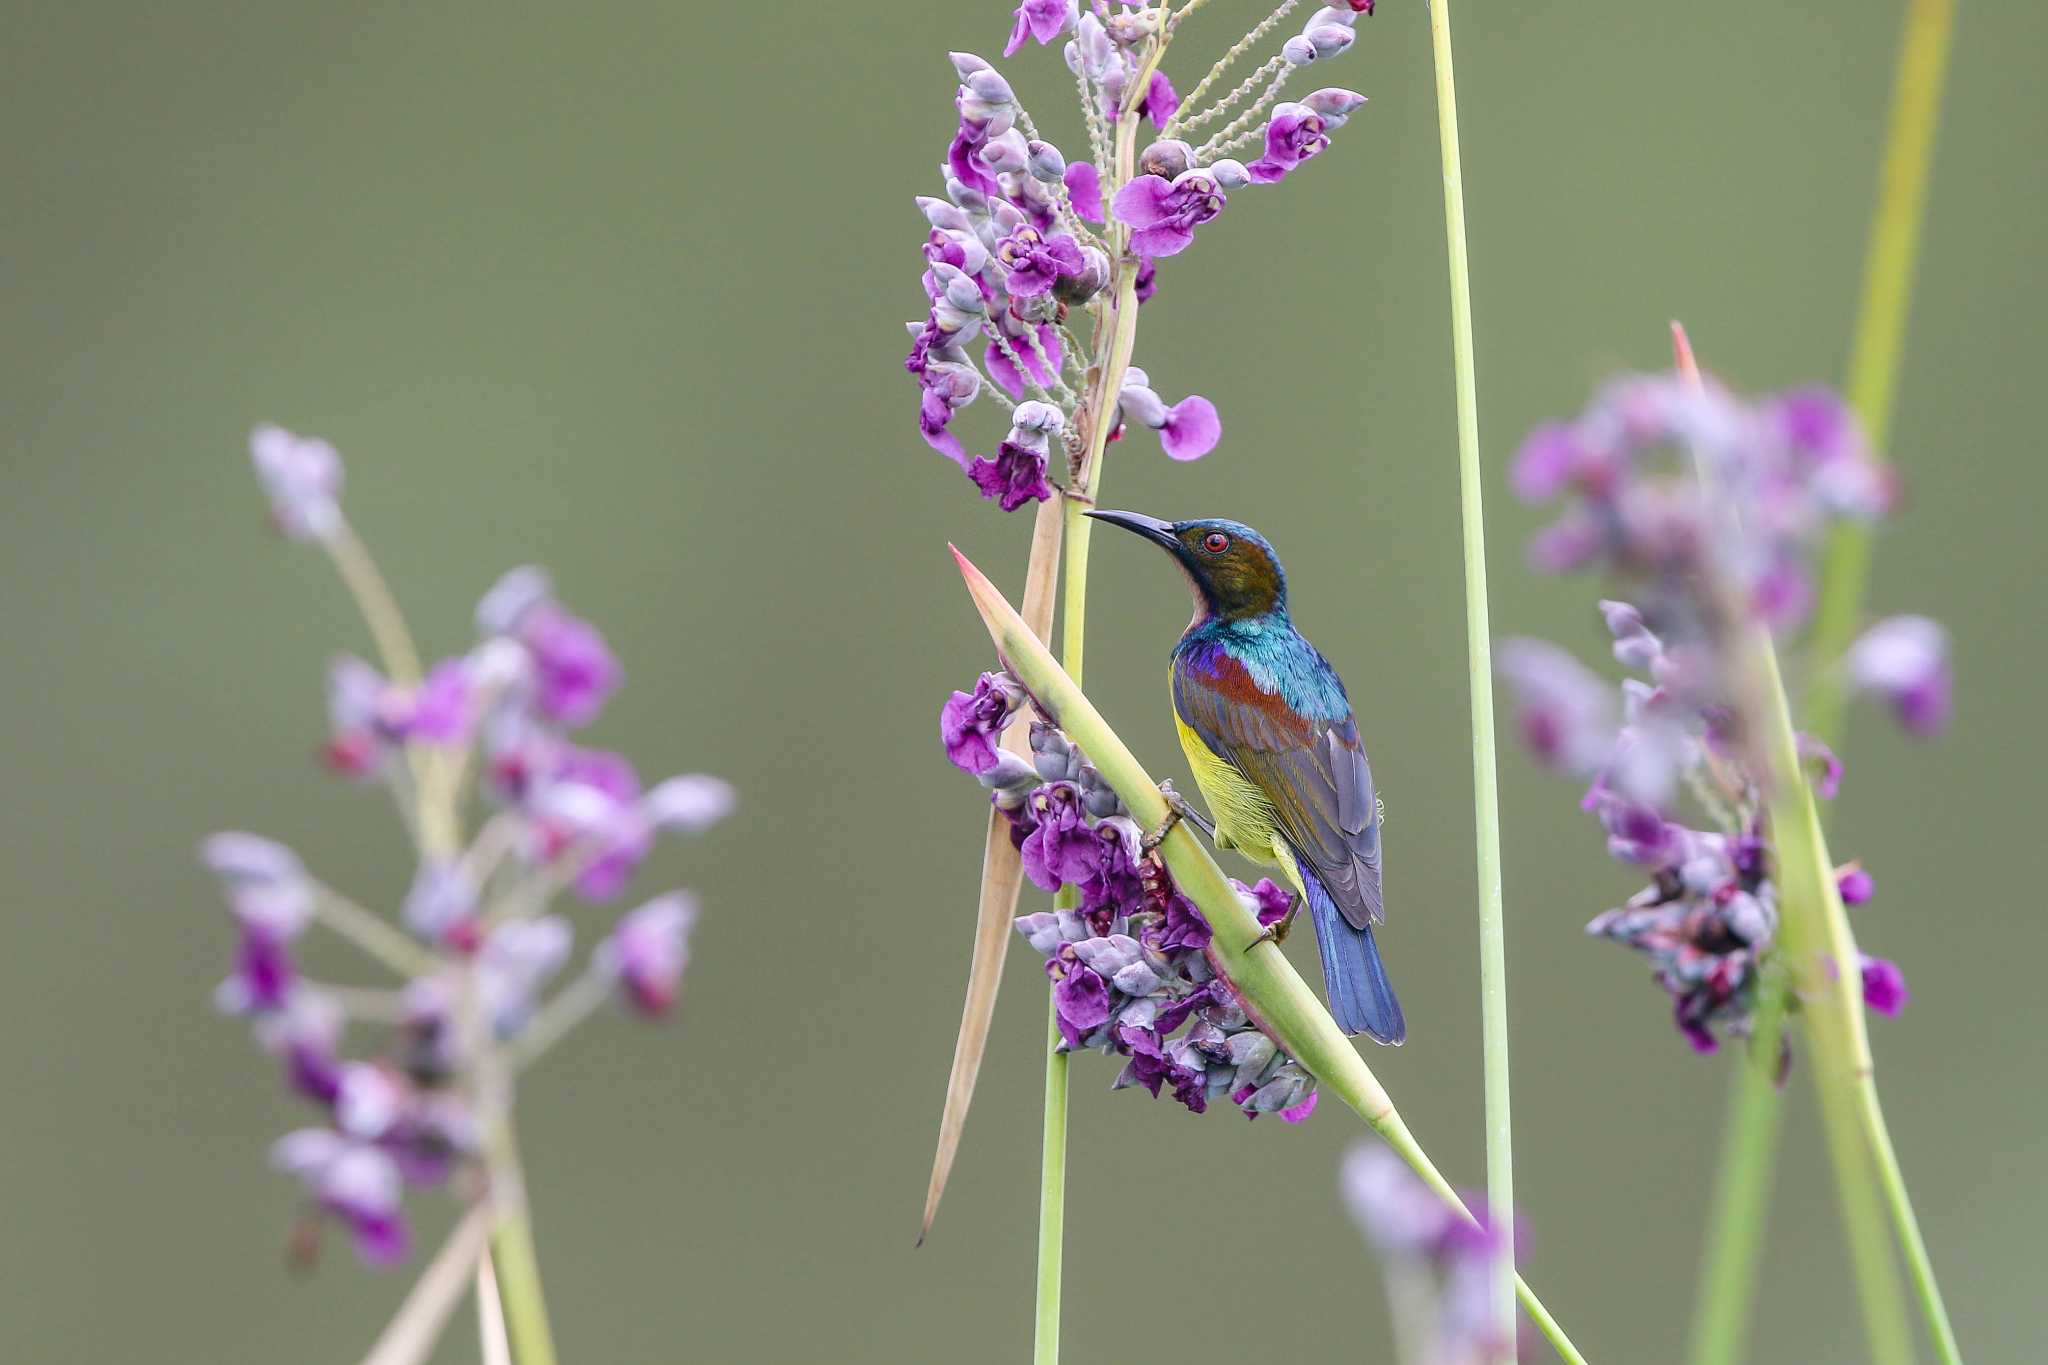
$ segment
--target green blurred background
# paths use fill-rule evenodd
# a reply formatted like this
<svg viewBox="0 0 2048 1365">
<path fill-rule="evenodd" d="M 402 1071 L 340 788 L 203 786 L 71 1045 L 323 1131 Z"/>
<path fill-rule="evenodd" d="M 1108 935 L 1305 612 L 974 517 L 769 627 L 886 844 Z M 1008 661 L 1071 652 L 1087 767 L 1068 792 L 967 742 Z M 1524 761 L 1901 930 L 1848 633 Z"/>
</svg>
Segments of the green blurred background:
<svg viewBox="0 0 2048 1365">
<path fill-rule="evenodd" d="M 325 662 L 363 635 L 320 555 L 268 535 L 243 440 L 265 418 L 334 439 L 350 462 L 347 502 L 434 651 L 466 644 L 470 603 L 504 566 L 538 560 L 613 640 L 630 682 L 593 734 L 655 774 L 704 768 L 740 785 L 742 811 L 708 838 L 661 852 L 643 885 L 691 884 L 707 903 L 679 1024 L 663 1032 L 611 1019 L 578 1034 L 522 1094 L 541 1251 L 565 1361 L 1023 1360 L 1029 1331 L 1043 1001 L 1029 953 L 1014 954 L 975 1114 L 932 1244 L 912 1250 L 969 943 L 981 801 L 937 752 L 935 710 L 990 657 L 943 550 L 952 538 L 1014 590 L 1030 519 L 996 514 L 915 437 L 901 322 L 920 313 L 917 212 L 951 125 L 949 48 L 999 49 L 1006 5 L 9 5 L 0 65 L 0 370 L 8 492 L 0 526 L 9 914 L 0 1074 L 0 1360 L 350 1361 L 405 1288 L 333 1247 L 315 1277 L 289 1277 L 280 1254 L 297 1195 L 263 1165 L 267 1142 L 303 1119 L 238 1025 L 209 1011 L 231 932 L 192 847 L 220 826 L 273 833 L 360 896 L 390 902 L 408 876 L 390 812 L 316 772 Z M 1978 1362 L 2039 1358 L 2042 940 L 2033 869 L 2040 627 L 2041 160 L 2048 147 L 2041 8 L 1981 3 L 1962 13 L 1895 440 L 1911 500 L 1879 546 L 1873 603 L 1940 615 L 1956 632 L 1961 705 L 1945 741 L 1915 746 L 1859 713 L 1837 839 L 1879 878 L 1860 932 L 1907 969 L 1914 1003 L 1873 1030 L 1894 1131 L 1965 1347 Z M 1144 438 L 1113 452 L 1105 501 L 1167 515 L 1231 514 L 1256 522 L 1288 556 L 1299 620 L 1346 673 L 1390 808 L 1392 961 L 1413 1041 L 1370 1058 L 1441 1165 L 1466 1182 L 1481 1172 L 1470 793 L 1440 186 L 1423 11 L 1393 2 L 1327 76 L 1374 101 L 1285 192 L 1245 192 L 1162 277 L 1138 350 L 1163 392 L 1212 395 L 1227 437 L 1205 462 L 1171 467 Z M 1589 585 L 1521 571 L 1532 513 L 1506 500 L 1499 472 L 1521 433 L 1618 368 L 1664 365 L 1666 320 L 1682 316 L 1711 367 L 1750 389 L 1841 374 L 1900 6 L 1648 6 L 1462 6 L 1460 63 L 1498 628 L 1599 647 Z M 1671 1361 L 1688 1310 L 1727 1065 L 1688 1053 L 1639 962 L 1580 936 L 1584 919 L 1632 890 L 1563 785 L 1503 756 L 1519 1191 L 1536 1236 L 1529 1275 L 1596 1361 Z M 1067 1322 L 1070 1360 L 1382 1359 L 1378 1275 L 1334 1199 L 1335 1163 L 1361 1130 L 1333 1107 L 1299 1130 L 1107 1093 L 1109 1063 L 1077 1063 Z M 1805 1078 L 1792 1093 L 1753 1358 L 1846 1363 L 1864 1354 Z M 1155 555 L 1112 539 L 1097 550 L 1089 682 L 1103 709 L 1160 770 L 1180 773 L 1159 676 L 1184 600 Z M 1033 50 L 1012 66 L 1047 132 L 1074 146 L 1057 55 Z M 1184 31 L 1182 51 L 1214 53 L 1247 7 L 1218 0 Z M 460 1318 L 441 1358 L 474 1359 L 472 1324 Z"/>
</svg>

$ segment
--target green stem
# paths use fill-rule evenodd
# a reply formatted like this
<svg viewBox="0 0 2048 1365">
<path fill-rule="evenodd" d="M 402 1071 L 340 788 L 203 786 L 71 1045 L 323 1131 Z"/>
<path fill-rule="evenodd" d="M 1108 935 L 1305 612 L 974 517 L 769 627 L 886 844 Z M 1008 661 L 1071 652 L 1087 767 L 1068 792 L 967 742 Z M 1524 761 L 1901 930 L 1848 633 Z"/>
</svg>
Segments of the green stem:
<svg viewBox="0 0 2048 1365">
<path fill-rule="evenodd" d="M 1772 792 L 1769 824 L 1782 910 L 1781 947 L 1789 955 L 1824 1118 L 1873 1355 L 1880 1360 L 1910 1359 L 1896 1272 L 1877 1212 L 1876 1194 L 1885 1197 L 1899 1242 L 1908 1256 L 1928 1333 L 1945 1365 L 1960 1365 L 1954 1335 L 1885 1127 L 1877 1095 L 1860 990 L 1860 955 L 1840 897 L 1813 793 L 1805 779 L 1783 682 L 1769 632 L 1757 626 L 1752 639 L 1756 693 L 1746 713 L 1759 719 Z M 1881 1189 L 1872 1191 L 1873 1172 Z"/>
<path fill-rule="evenodd" d="M 1873 1078 L 1867 1073 L 1858 1078 L 1856 1089 L 1856 1112 L 1865 1134 L 1887 1204 L 1892 1214 L 1936 1356 L 1947 1365 L 1960 1365 L 1960 1351 L 1905 1184 L 1903 1173 L 1889 1135 Z"/>
<path fill-rule="evenodd" d="M 1848 396 L 1874 448 L 1881 453 L 1886 447 L 1903 353 L 1904 336 L 1953 25 L 1954 0 L 1908 0 L 1895 78 L 1878 197 L 1866 253 L 1857 322 L 1849 367 Z M 1810 730 L 1832 743 L 1840 735 L 1844 688 L 1836 664 L 1859 627 L 1871 553 L 1871 531 L 1866 524 L 1845 524 L 1832 534 L 1826 552 L 1811 653 L 1815 670 L 1806 711 Z"/>
<path fill-rule="evenodd" d="M 1911 1365 L 1915 1358 L 1904 1294 L 1874 1183 L 1875 1174 L 1857 1130 L 1851 1103 L 1840 1088 L 1822 1075 L 1816 1060 L 1813 1075 L 1845 1239 L 1849 1251 L 1863 1327 L 1872 1365 Z"/>
<path fill-rule="evenodd" d="M 1055 1004 L 1049 995 L 1038 1247 L 1034 1358 L 1037 1365 L 1055 1365 L 1059 1359 L 1069 1072 L 1069 1055 L 1057 1049 L 1061 1039 Z"/>
<path fill-rule="evenodd" d="M 1062 606 L 1062 663 L 1067 674 L 1078 681 L 1083 669 L 1088 564 L 1093 522 L 1082 514 L 1094 504 L 1115 406 L 1132 353 L 1137 315 L 1136 262 L 1121 255 L 1128 232 L 1117 226 L 1111 230 L 1111 244 L 1116 249 L 1114 301 L 1108 323 L 1108 344 L 1091 398 L 1086 446 L 1064 494 L 1064 592 Z M 1035 1365 L 1056 1365 L 1059 1357 L 1070 1058 L 1057 1048 L 1060 1038 L 1056 1012 L 1049 1000 L 1034 1347 Z M 1116 161 L 1114 186 L 1129 182 L 1135 172 L 1137 115 L 1129 111 L 1120 118 L 1115 131 Z M 1155 40 L 1131 87 L 1143 89 L 1166 44 Z M 1069 909 L 1078 904 L 1078 890 L 1063 886 L 1055 904 Z"/>
<path fill-rule="evenodd" d="M 1504 923 L 1483 507 L 1469 269 L 1448 0 L 1433 0 L 1429 7 L 1438 107 L 1448 255 L 1463 535 L 1479 919 L 1488 1210 L 1495 1227 L 1513 1227 L 1514 1207 Z M 1495 1323 L 1503 1343 L 1514 1341 L 1514 1269 L 1511 1257 L 1502 1257 L 1493 1296 Z"/>
<path fill-rule="evenodd" d="M 1787 984 L 1781 972 L 1764 978 L 1748 1055 L 1738 1067 L 1725 1130 L 1704 1256 L 1693 1332 L 1692 1365 L 1734 1365 L 1741 1358 L 1760 1260 L 1758 1253 L 1771 1189 L 1780 1112 L 1777 1072 L 1787 1001 Z"/>
<path fill-rule="evenodd" d="M 491 1249 L 506 1323 L 517 1365 L 555 1365 L 556 1355 L 543 1294 L 518 1151 L 508 1116 L 500 1121 L 490 1152 L 493 1203 L 498 1215 L 491 1235 Z"/>
</svg>

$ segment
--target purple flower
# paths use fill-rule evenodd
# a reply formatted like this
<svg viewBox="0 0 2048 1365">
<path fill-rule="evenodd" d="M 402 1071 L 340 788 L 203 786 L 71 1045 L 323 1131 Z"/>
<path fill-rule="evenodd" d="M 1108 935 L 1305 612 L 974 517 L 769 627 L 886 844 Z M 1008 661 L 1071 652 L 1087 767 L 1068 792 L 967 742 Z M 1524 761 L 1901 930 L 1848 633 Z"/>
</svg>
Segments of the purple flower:
<svg viewBox="0 0 2048 1365">
<path fill-rule="evenodd" d="M 484 1014 L 500 1038 L 514 1037 L 529 1022 L 543 985 L 559 971 L 569 956 L 573 933 L 567 920 L 557 914 L 533 919 L 510 919 L 496 926 L 483 941 L 476 955 L 476 991 Z"/>
<path fill-rule="evenodd" d="M 343 466 L 333 446 L 322 440 L 299 436 L 277 425 L 263 424 L 252 430 L 249 446 L 254 469 L 270 503 L 273 522 L 282 533 L 295 540 L 325 540 L 340 530 L 342 522 L 338 501 L 344 478 Z"/>
<path fill-rule="evenodd" d="M 1194 460 L 1210 452 L 1220 439 L 1220 421 L 1213 402 L 1199 395 L 1192 395 L 1169 407 L 1149 385 L 1145 371 L 1131 366 L 1119 396 L 1123 415 L 1159 432 L 1162 446 L 1170 458 L 1181 461 Z"/>
<path fill-rule="evenodd" d="M 604 900 L 621 893 L 651 845 L 649 822 L 639 804 L 641 788 L 631 762 L 615 753 L 563 745 L 553 757 L 552 768 L 537 780 L 526 801 L 537 857 L 546 863 L 574 857 L 581 866 L 573 887 L 586 900 Z"/>
<path fill-rule="evenodd" d="M 370 1266 L 389 1266 L 405 1260 L 409 1247 L 409 1232 L 400 1196 L 402 1181 L 398 1165 L 390 1155 L 372 1144 L 356 1141 L 328 1129 L 307 1128 L 286 1135 L 273 1146 L 270 1159 L 276 1168 L 299 1179 L 321 1210 L 340 1219 L 352 1230 L 358 1255 Z"/>
<path fill-rule="evenodd" d="M 1007 345 L 1007 351 L 992 340 L 984 355 L 990 374 L 1013 398 L 1022 398 L 1025 392 L 1025 372 L 1043 388 L 1054 386 L 1063 351 L 1056 327 L 1050 322 L 1031 324 L 1018 323 L 1006 312 L 998 321 L 997 330 Z M 1031 344 L 1031 336 L 1036 336 L 1037 346 Z"/>
<path fill-rule="evenodd" d="M 1025 839 L 1021 848 L 1024 870 L 1034 884 L 1047 891 L 1056 891 L 1064 883 L 1083 883 L 1100 869 L 1103 846 L 1086 823 L 1079 787 L 1069 780 L 1044 784 L 1033 793 L 1027 804 L 1036 826 Z"/>
<path fill-rule="evenodd" d="M 999 445 L 996 459 L 976 456 L 966 471 L 985 499 L 996 500 L 1004 512 L 1013 511 L 1030 501 L 1043 501 L 1052 497 L 1053 489 L 1045 478 L 1047 463 L 1045 454 L 1005 440 Z"/>
<path fill-rule="evenodd" d="M 1277 105 L 1265 129 L 1265 154 L 1246 167 L 1252 181 L 1261 184 L 1277 183 L 1301 163 L 1317 155 L 1329 145 L 1322 117 L 1306 104 L 1288 102 Z"/>
<path fill-rule="evenodd" d="M 1869 1008 L 1889 1017 L 1896 1017 L 1910 998 L 1903 976 L 1896 964 L 1886 959 L 1863 954 L 1861 961 L 1861 977 L 1863 1000 Z"/>
<path fill-rule="evenodd" d="M 1940 625 L 1925 617 L 1911 615 L 1890 617 L 1870 627 L 1847 651 L 1842 664 L 1853 687 L 1879 695 L 1891 705 L 1902 727 L 1917 735 L 1932 735 L 1945 727 L 1951 710 L 1952 676 L 1948 660 L 1948 636 Z"/>
<path fill-rule="evenodd" d="M 406 701 L 405 710 L 398 729 L 404 737 L 435 745 L 460 746 L 468 742 L 474 718 L 468 660 L 456 658 L 444 660 L 435 665 L 421 684 Z"/>
<path fill-rule="evenodd" d="M 934 362 L 926 365 L 920 375 L 919 431 L 928 444 L 964 467 L 968 458 L 958 439 L 947 430 L 954 411 L 972 402 L 978 394 L 981 382 L 979 374 L 969 365 L 956 362 Z M 989 356 L 992 371 L 998 356 L 992 349 Z M 1012 392 L 1021 392 L 1021 381 L 1016 381 Z"/>
<path fill-rule="evenodd" d="M 477 889 L 460 860 L 445 862 L 428 861 L 421 865 L 402 906 L 401 916 L 409 928 L 429 941 L 456 947 L 467 941 L 473 929 L 477 905 Z"/>
<path fill-rule="evenodd" d="M 1044 235 L 1031 226 L 1023 226 L 997 244 L 994 255 L 1008 272 L 1005 282 L 1011 296 L 1018 299 L 1033 298 L 1048 293 L 1061 278 L 1078 276 L 1087 265 L 1079 244 L 1068 234 Z"/>
<path fill-rule="evenodd" d="M 1303 98 L 1301 103 L 1320 116 L 1326 133 L 1339 127 L 1358 109 L 1367 103 L 1367 97 L 1344 88 L 1326 87 L 1313 92 Z"/>
<path fill-rule="evenodd" d="M 1859 863 L 1853 863 L 1837 870 L 1837 890 L 1844 904 L 1853 906 L 1868 902 L 1874 894 L 1874 879 Z"/>
<path fill-rule="evenodd" d="M 290 947 L 314 917 L 317 892 L 295 854 L 280 844 L 251 834 L 231 832 L 212 835 L 201 847 L 201 860 L 220 878 L 240 934 L 232 973 L 214 992 L 215 1007 L 230 1014 L 267 1014 L 286 1006 L 298 979 Z"/>
<path fill-rule="evenodd" d="M 1137 104 L 1137 111 L 1150 119 L 1156 128 L 1163 129 L 1180 107 L 1180 98 L 1165 73 L 1155 68 L 1150 78 L 1146 93 Z"/>
<path fill-rule="evenodd" d="M 1516 696 L 1517 722 L 1524 742 L 1539 761 L 1553 770 L 1576 778 L 1603 768 L 1614 751 L 1617 723 L 1614 689 L 1565 650 L 1546 641 L 1514 637 L 1500 644 L 1496 665 Z"/>
<path fill-rule="evenodd" d="M 339 1050 L 347 1020 L 341 1007 L 329 996 L 311 987 L 293 991 L 281 1010 L 257 1020 L 256 1037 L 266 1051 L 280 1059 L 287 1085 L 296 1093 L 321 1105 L 331 1105 L 339 1095 L 341 1068 Z"/>
<path fill-rule="evenodd" d="M 573 728 L 593 720 L 620 682 L 620 668 L 600 632 L 592 625 L 549 602 L 534 608 L 520 623 L 518 637 L 531 653 L 535 671 L 538 707 L 547 718 Z"/>
<path fill-rule="evenodd" d="M 1005 673 L 985 672 L 978 677 L 973 694 L 955 691 L 941 709 L 941 741 L 950 762 L 971 775 L 979 775 L 995 767 L 999 756 L 998 740 L 1025 699 L 1025 690 Z"/>
<path fill-rule="evenodd" d="M 1075 161 L 1067 166 L 1063 179 L 1076 215 L 1087 222 L 1099 225 L 1105 222 L 1099 174 L 1095 166 L 1088 161 Z"/>
<path fill-rule="evenodd" d="M 629 1007 L 646 1016 L 659 1016 L 672 1007 L 688 957 L 688 939 L 699 912 L 694 897 L 678 891 L 650 901 L 623 917 L 598 952 L 598 967 L 614 976 Z"/>
<path fill-rule="evenodd" d="M 1015 11 L 1014 24 L 1002 54 L 1006 57 L 1012 56 L 1023 44 L 1027 36 L 1042 45 L 1052 43 L 1074 20 L 1072 0 L 1022 0 Z"/>
<path fill-rule="evenodd" d="M 1059 967 L 1053 990 L 1058 1025 L 1069 1047 L 1081 1047 L 1085 1037 L 1106 1022 L 1110 1015 L 1110 990 L 1108 984 L 1093 970 L 1076 962 L 1060 962 L 1056 960 L 1048 966 Z"/>
<path fill-rule="evenodd" d="M 736 806 L 736 793 L 731 784 L 719 778 L 703 774 L 684 774 L 664 780 L 647 792 L 640 805 L 651 824 L 660 829 L 690 834 L 699 833 L 725 818 Z"/>
<path fill-rule="evenodd" d="M 1137 176 L 1119 191 L 1112 206 L 1118 219 L 1134 229 L 1129 248 L 1138 255 L 1157 258 L 1175 255 L 1192 242 L 1196 228 L 1214 219 L 1222 210 L 1227 200 L 1211 175 L 1199 168 L 1189 170 L 1170 181 L 1155 175 Z"/>
</svg>

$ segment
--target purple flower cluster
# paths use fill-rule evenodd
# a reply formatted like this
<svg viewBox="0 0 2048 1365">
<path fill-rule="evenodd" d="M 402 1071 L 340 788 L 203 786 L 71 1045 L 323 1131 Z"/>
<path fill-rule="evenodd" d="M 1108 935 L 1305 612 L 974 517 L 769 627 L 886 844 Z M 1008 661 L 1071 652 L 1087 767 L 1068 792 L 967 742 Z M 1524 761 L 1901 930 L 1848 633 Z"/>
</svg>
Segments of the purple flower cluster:
<svg viewBox="0 0 2048 1365">
<path fill-rule="evenodd" d="M 422 855 L 395 917 L 370 911 L 317 880 L 289 848 L 249 832 L 208 837 L 199 856 L 220 882 L 239 934 L 230 973 L 214 993 L 220 1011 L 250 1019 L 260 1046 L 277 1060 L 288 1088 L 315 1108 L 320 1120 L 277 1141 L 272 1164 L 301 1181 L 313 1209 L 345 1224 L 365 1261 L 389 1265 L 409 1252 L 405 1191 L 446 1186 L 457 1169 L 481 1163 L 485 1133 L 507 1117 L 492 1108 L 490 1076 L 509 1073 L 608 998 L 637 1015 L 658 1016 L 674 1005 L 697 908 L 686 892 L 657 897 L 620 918 L 591 952 L 579 977 L 547 994 L 571 959 L 575 926 L 547 905 L 565 885 L 594 900 L 622 893 L 658 831 L 701 831 L 731 809 L 732 790 L 717 778 L 685 774 L 644 791 L 625 757 L 573 743 L 568 734 L 596 719 L 621 677 L 601 632 L 560 605 L 544 572 L 526 567 L 505 575 L 477 606 L 478 644 L 414 677 L 393 678 L 348 655 L 329 670 L 327 765 L 344 776 L 389 784 Z M 342 469 L 332 447 L 266 426 L 252 437 L 252 453 L 278 525 L 293 537 L 326 541 L 340 554 L 361 554 L 336 501 Z M 296 945 L 316 925 L 352 942 L 396 980 L 391 986 L 342 985 L 309 979 L 300 971 Z M 460 844 L 466 774 L 481 769 L 493 810 L 467 848 Z"/>
<path fill-rule="evenodd" d="M 1046 960 L 1064 1050 L 1091 1049 L 1129 1059 L 1113 1087 L 1143 1086 L 1156 1097 L 1165 1089 L 1195 1113 L 1223 1095 L 1250 1117 L 1276 1111 L 1290 1124 L 1305 1119 L 1316 1106 L 1315 1081 L 1250 1020 L 1214 957 L 1209 926 L 1196 907 L 1177 891 L 1161 859 L 1141 847 L 1141 832 L 1117 796 L 1060 730 L 1040 720 L 1030 726 L 1031 760 L 997 747 L 999 737 L 1026 699 L 1022 688 L 1003 673 L 982 674 L 973 693 L 955 692 L 942 710 L 942 740 L 950 760 L 979 779 L 1010 823 L 1028 877 L 1042 890 L 1076 887 L 1080 906 L 1021 916 L 1015 927 Z M 1271 881 L 1237 890 L 1262 924 L 1273 924 L 1288 912 L 1291 897 Z"/>
<path fill-rule="evenodd" d="M 1514 1254 L 1509 1241 L 1519 1241 L 1519 1231 L 1493 1228 L 1482 1210 L 1474 1222 L 1462 1216 L 1431 1191 L 1387 1147 L 1361 1142 L 1346 1155 L 1340 1170 L 1339 1189 L 1348 1210 L 1367 1242 L 1390 1264 L 1390 1278 L 1397 1294 L 1426 1285 L 1433 1298 L 1428 1314 L 1417 1311 L 1409 1321 L 1428 1333 L 1428 1340 L 1413 1342 L 1414 1359 L 1432 1365 L 1477 1365 L 1517 1354 L 1514 1343 L 1501 1342 L 1490 1305 L 1492 1269 L 1500 1256 Z M 1392 1273 L 1393 1266 L 1421 1274 L 1421 1280 Z"/>
<path fill-rule="evenodd" d="M 1363 95 L 1331 86 L 1289 102 L 1277 98 L 1291 72 L 1349 47 L 1360 4 L 1321 8 L 1251 80 L 1202 109 L 1186 108 L 1158 60 L 1173 34 L 1158 10 L 1082 6 L 1069 0 L 1025 0 L 1015 7 L 1003 56 L 1063 39 L 1065 61 L 1080 89 L 1089 157 L 1071 159 L 1041 136 L 1006 77 L 978 55 L 953 53 L 957 121 L 941 167 L 945 196 L 923 198 L 926 316 L 907 325 L 913 342 L 904 365 L 919 383 L 919 433 L 1006 512 L 1052 496 L 1057 474 L 1074 469 L 1087 431 L 1115 440 L 1128 416 L 1159 432 L 1166 454 L 1179 461 L 1200 458 L 1221 440 L 1215 405 L 1196 395 L 1168 405 L 1139 377 L 1118 387 L 1117 397 L 1075 391 L 1094 382 L 1107 361 L 1114 285 L 1128 279 L 1141 303 L 1156 289 L 1155 262 L 1185 249 L 1239 187 L 1276 182 L 1327 147 L 1330 133 L 1365 103 Z M 952 427 L 957 414 L 987 394 L 1011 412 L 1012 424 L 993 456 L 972 454 Z M 1159 132 L 1125 174 L 1110 155 L 1119 125 L 1146 120 Z M 1199 147 L 1176 134 L 1234 114 L 1235 118 Z M 1263 150 L 1248 166 L 1231 154 L 1254 146 Z M 1221 63 L 1197 89 L 1205 93 L 1223 68 Z"/>
<path fill-rule="evenodd" d="M 1808 563 L 1820 535 L 1835 520 L 1879 516 L 1891 502 L 1888 482 L 1839 400 L 1820 390 L 1800 390 L 1751 405 L 1679 377 L 1632 376 L 1609 383 L 1579 418 L 1538 429 L 1517 455 L 1511 479 L 1526 499 L 1566 498 L 1567 512 L 1535 539 L 1533 560 L 1548 570 L 1596 564 L 1630 585 L 1637 600 L 1599 603 L 1616 661 L 1630 674 L 1617 689 L 1558 646 L 1529 638 L 1503 641 L 1498 664 L 1516 697 L 1516 722 L 1531 751 L 1552 770 L 1591 782 L 1582 805 L 1602 823 L 1611 856 L 1648 872 L 1650 884 L 1626 903 L 1595 918 L 1587 930 L 1644 952 L 1674 1004 L 1675 1024 L 1697 1051 L 1713 1052 L 1721 1035 L 1746 1035 L 1779 921 L 1770 850 L 1762 834 L 1771 786 L 1751 752 L 1759 724 L 1744 713 L 1744 641 L 1757 625 L 1788 633 L 1804 619 L 1811 596 Z M 1888 697 L 1909 727 L 1929 730 L 1948 710 L 1948 678 L 1941 632 L 1922 618 L 1898 618 L 1875 627 L 1843 661 L 1851 680 Z M 1823 800 L 1835 796 L 1843 765 L 1818 739 L 1801 736 L 1801 755 Z M 1871 1008 L 1894 1013 L 1906 994 L 1892 964 L 1870 958 L 1865 995 Z M 1868 899 L 1871 879 L 1853 864 L 1838 881 L 1845 903 Z"/>
</svg>

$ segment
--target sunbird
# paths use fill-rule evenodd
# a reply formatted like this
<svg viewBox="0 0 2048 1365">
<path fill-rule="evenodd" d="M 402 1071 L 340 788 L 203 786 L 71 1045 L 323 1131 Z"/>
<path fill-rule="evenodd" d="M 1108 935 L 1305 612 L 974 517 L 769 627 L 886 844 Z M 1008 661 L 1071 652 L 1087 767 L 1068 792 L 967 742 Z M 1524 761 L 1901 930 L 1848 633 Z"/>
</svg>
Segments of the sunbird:
<svg viewBox="0 0 2048 1365">
<path fill-rule="evenodd" d="M 1086 515 L 1138 534 L 1165 549 L 1184 572 L 1195 600 L 1194 616 L 1171 653 L 1170 686 L 1179 739 L 1214 820 L 1214 844 L 1279 868 L 1311 911 L 1333 1017 L 1348 1034 L 1364 1033 L 1380 1043 L 1398 1045 L 1405 1040 L 1405 1020 L 1374 941 L 1374 926 L 1382 922 L 1381 808 L 1344 684 L 1322 654 L 1295 629 L 1288 612 L 1286 574 L 1271 545 L 1251 527 L 1224 518 L 1167 522 L 1131 512 L 1098 510 Z M 1266 935 L 1279 941 L 1292 919 L 1292 913 Z"/>
</svg>

